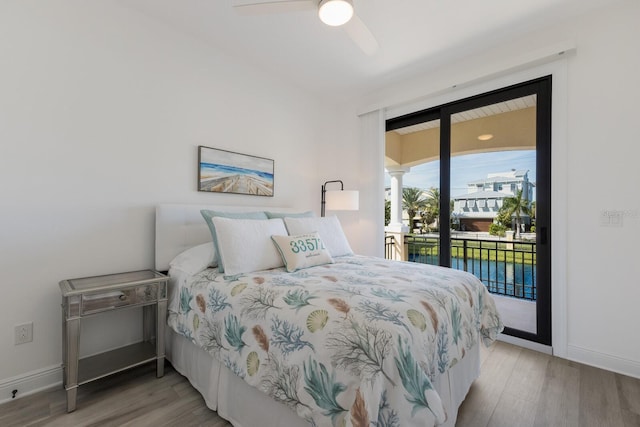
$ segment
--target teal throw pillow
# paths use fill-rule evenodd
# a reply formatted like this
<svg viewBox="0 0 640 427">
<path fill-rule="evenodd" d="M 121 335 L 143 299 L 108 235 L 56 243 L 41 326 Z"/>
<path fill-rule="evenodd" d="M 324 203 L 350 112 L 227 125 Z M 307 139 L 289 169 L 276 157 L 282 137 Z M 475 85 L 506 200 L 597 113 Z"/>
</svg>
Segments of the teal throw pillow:
<svg viewBox="0 0 640 427">
<path fill-rule="evenodd" d="M 296 213 L 280 212 L 275 212 L 265 211 L 265 213 L 269 219 L 280 218 L 296 218 L 311 217 L 315 217 L 315 213 L 312 211 L 300 212 Z"/>
</svg>

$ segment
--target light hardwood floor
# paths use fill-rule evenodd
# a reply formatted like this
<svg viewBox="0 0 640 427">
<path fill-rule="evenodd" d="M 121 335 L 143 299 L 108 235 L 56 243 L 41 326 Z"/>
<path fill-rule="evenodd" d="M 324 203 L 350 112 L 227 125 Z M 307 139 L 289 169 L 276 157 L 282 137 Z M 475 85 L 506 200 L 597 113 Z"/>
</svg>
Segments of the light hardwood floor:
<svg viewBox="0 0 640 427">
<path fill-rule="evenodd" d="M 640 380 L 557 358 L 497 341 L 491 348 L 482 352 L 482 374 L 472 387 L 459 412 L 457 427 L 525 427 L 529 426 L 624 427 L 640 427 Z M 66 414 L 65 392 L 61 388 L 25 397 L 0 406 L 0 426 L 197 426 L 227 427 L 231 426 L 206 407 L 202 398 L 187 381 L 168 365 L 164 378 L 156 379 L 154 365 L 148 365 L 79 387 L 77 411 Z"/>
<path fill-rule="evenodd" d="M 640 427 L 640 380 L 562 359 L 501 342 L 497 342 L 482 354 L 481 376 L 472 386 L 458 413 L 457 427 L 509 426 L 528 427 L 574 426 L 579 427 Z"/>
</svg>

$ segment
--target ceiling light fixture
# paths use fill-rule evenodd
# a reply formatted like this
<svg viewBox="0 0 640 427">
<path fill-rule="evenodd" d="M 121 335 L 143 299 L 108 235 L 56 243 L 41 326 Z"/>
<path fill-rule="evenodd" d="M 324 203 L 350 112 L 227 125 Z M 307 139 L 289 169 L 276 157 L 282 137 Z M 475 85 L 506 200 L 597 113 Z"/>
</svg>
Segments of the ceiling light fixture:
<svg viewBox="0 0 640 427">
<path fill-rule="evenodd" d="M 492 134 L 482 134 L 477 137 L 478 140 L 483 141 L 487 141 L 493 138 L 495 136 Z"/>
<path fill-rule="evenodd" d="M 320 0 L 318 14 L 322 22 L 330 26 L 340 26 L 346 24 L 353 16 L 354 12 L 352 0 Z"/>
</svg>

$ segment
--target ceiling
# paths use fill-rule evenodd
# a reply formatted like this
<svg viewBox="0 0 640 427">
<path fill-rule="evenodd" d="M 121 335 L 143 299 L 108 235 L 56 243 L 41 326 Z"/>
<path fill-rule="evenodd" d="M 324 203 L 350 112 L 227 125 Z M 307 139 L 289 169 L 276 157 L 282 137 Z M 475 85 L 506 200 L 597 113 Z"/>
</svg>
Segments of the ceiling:
<svg viewBox="0 0 640 427">
<path fill-rule="evenodd" d="M 473 120 L 532 107 L 536 105 L 536 95 L 529 95 L 523 97 L 501 102 L 454 114 L 451 117 L 451 123 L 454 124 L 470 120 Z M 405 135 L 425 130 L 440 127 L 440 119 L 409 126 L 402 128 L 396 129 L 392 131 L 401 135 Z"/>
<path fill-rule="evenodd" d="M 451 156 L 501 151 L 522 150 L 536 150 L 536 95 L 529 95 L 457 113 L 451 116 Z M 385 143 L 385 167 L 396 166 L 411 167 L 440 159 L 440 120 L 438 119 L 386 132 Z M 481 140 L 480 135 L 491 135 L 488 139 Z"/>
<path fill-rule="evenodd" d="M 187 33 L 252 66 L 279 76 L 284 80 L 319 95 L 347 99 L 366 94 L 402 77 L 406 77 L 474 52 L 478 52 L 500 44 L 504 41 L 551 25 L 555 25 L 591 10 L 620 0 L 354 0 L 355 13 L 367 25 L 378 41 L 380 48 L 374 55 L 365 55 L 350 39 L 343 28 L 329 27 L 320 22 L 314 10 L 248 16 L 237 13 L 232 6 L 232 0 L 117 0 L 124 6 L 161 21 L 179 31 Z"/>
</svg>

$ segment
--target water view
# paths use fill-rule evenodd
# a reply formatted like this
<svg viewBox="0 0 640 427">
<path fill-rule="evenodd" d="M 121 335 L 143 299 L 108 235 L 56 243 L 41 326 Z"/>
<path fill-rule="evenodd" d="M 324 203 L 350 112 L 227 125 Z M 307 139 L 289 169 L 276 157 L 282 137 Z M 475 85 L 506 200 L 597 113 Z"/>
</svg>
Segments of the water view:
<svg viewBox="0 0 640 427">
<path fill-rule="evenodd" d="M 469 272 L 482 281 L 491 293 L 533 301 L 537 299 L 536 282 L 536 242 L 531 240 L 503 240 L 487 236 L 482 239 L 478 233 L 458 233 L 458 237 L 451 240 L 451 268 Z M 408 261 L 435 265 L 439 264 L 438 256 L 440 240 L 436 234 L 429 235 L 406 235 L 404 243 Z"/>
</svg>

